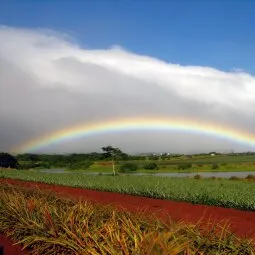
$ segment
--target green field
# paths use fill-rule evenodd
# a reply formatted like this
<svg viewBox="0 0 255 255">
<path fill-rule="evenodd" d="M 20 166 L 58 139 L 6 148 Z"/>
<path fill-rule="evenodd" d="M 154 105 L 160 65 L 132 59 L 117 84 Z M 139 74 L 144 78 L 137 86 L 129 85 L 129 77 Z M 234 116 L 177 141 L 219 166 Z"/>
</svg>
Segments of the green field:
<svg viewBox="0 0 255 255">
<path fill-rule="evenodd" d="M 246 171 L 255 172 L 255 163 L 251 162 L 237 163 L 225 163 L 217 164 L 217 169 L 213 169 L 213 163 L 208 163 L 208 161 L 205 163 L 196 163 L 193 161 L 181 161 L 177 162 L 165 161 L 129 161 L 137 164 L 138 168 L 136 172 L 152 173 L 161 172 L 239 172 Z M 93 172 L 112 172 L 112 166 L 110 165 L 101 165 L 96 162 L 91 166 L 87 169 L 84 169 L 84 171 Z M 158 165 L 158 169 L 156 170 L 149 170 L 143 169 L 143 165 L 149 162 L 154 162 Z M 183 164 L 183 163 L 193 165 L 189 168 L 184 170 L 179 170 L 179 165 Z M 118 165 L 117 166 L 117 171 L 120 165 L 125 163 L 126 162 L 122 162 Z M 83 170 L 81 169 L 76 169 L 79 170 Z"/>
<path fill-rule="evenodd" d="M 160 159 L 155 161 L 156 160 L 140 160 L 124 161 L 120 161 L 116 166 L 117 172 L 122 164 L 129 162 L 136 164 L 138 168 L 136 172 L 147 172 L 151 173 L 162 172 L 237 172 L 248 171 L 255 172 L 255 156 L 214 156 L 216 157 L 208 156 L 205 157 L 191 158 L 184 157 L 179 159 L 168 160 L 164 160 Z M 112 172 L 112 167 L 110 162 L 96 161 L 88 168 L 82 170 L 90 172 Z M 152 162 L 156 163 L 158 168 L 155 170 L 147 170 L 143 168 L 144 165 Z M 186 164 L 190 164 L 192 166 L 184 170 L 179 167 Z M 80 171 L 81 169 L 75 169 Z"/>
<path fill-rule="evenodd" d="M 23 180 L 44 182 L 46 183 L 93 189 L 98 190 L 117 192 L 142 196 L 146 196 L 156 198 L 190 202 L 196 204 L 201 204 L 212 205 L 245 210 L 255 211 L 255 186 L 254 182 L 242 181 L 221 180 L 201 179 L 177 178 L 146 176 L 99 176 L 95 176 L 79 174 L 63 174 L 43 173 L 32 171 L 3 170 L 0 176 Z"/>
<path fill-rule="evenodd" d="M 163 159 L 155 160 L 141 160 L 121 161 L 115 165 L 118 172 L 118 170 L 122 164 L 129 162 L 136 164 L 138 168 L 136 172 L 147 172 L 151 173 L 162 172 L 239 172 L 246 171 L 255 172 L 255 156 L 212 156 L 189 158 L 187 156 L 179 159 L 167 160 L 161 160 Z M 112 172 L 112 167 L 109 161 L 95 161 L 89 168 L 85 169 L 74 169 L 77 171 L 82 171 L 82 170 L 90 172 Z M 157 163 L 158 168 L 155 170 L 147 170 L 143 168 L 144 165 L 151 162 Z M 179 169 L 182 164 L 189 164 L 192 166 L 184 170 Z"/>
<path fill-rule="evenodd" d="M 131 163 L 136 165 L 136 172 L 201 172 L 230 172 L 255 171 L 255 154 L 253 153 L 241 154 L 243 155 L 235 154 L 217 154 L 212 156 L 208 154 L 194 155 L 166 155 L 162 156 L 158 155 L 138 156 L 124 154 L 124 156 L 114 160 L 117 173 L 125 163 Z M 22 154 L 16 156 L 20 169 L 65 169 L 69 171 L 107 172 L 112 172 L 111 158 L 110 156 L 106 157 L 101 153 L 90 153 L 88 154 L 53 155 Z M 155 163 L 157 167 L 152 170 L 145 169 L 145 165 L 150 163 Z"/>
</svg>

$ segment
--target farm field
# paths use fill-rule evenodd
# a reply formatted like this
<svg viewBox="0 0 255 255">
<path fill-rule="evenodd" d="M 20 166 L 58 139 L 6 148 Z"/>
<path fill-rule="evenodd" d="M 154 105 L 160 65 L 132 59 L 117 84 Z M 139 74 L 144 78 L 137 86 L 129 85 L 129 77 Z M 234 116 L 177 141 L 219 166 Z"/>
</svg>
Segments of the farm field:
<svg viewBox="0 0 255 255">
<path fill-rule="evenodd" d="M 11 179 L 1 179 L 0 191 L 1 195 L 0 214 L 1 220 L 0 229 L 14 240 L 19 241 L 20 245 L 28 247 L 28 251 L 34 254 L 52 254 L 57 251 L 61 254 L 165 254 L 254 254 L 254 242 L 248 239 L 255 237 L 253 222 L 254 213 L 214 207 L 199 206 L 186 203 L 182 203 L 111 193 L 37 183 L 19 181 Z M 147 206 L 147 211 L 136 213 L 143 204 Z M 225 219 L 229 220 L 230 226 L 226 225 Z M 167 212 L 173 217 L 169 220 Z M 189 217 L 183 217 L 189 213 Z M 199 223 L 196 222 L 202 218 Z M 233 230 L 236 235 L 232 234 Z"/>
<path fill-rule="evenodd" d="M 130 163 L 136 166 L 135 172 L 150 173 L 156 173 L 161 172 L 165 173 L 170 172 L 170 173 L 183 172 L 241 172 L 246 171 L 255 172 L 255 155 L 217 155 L 213 156 L 207 155 L 192 155 L 170 156 L 132 156 L 128 155 L 120 159 L 115 162 L 116 172 L 120 171 L 123 164 Z M 58 155 L 17 155 L 18 162 L 23 169 L 64 169 L 67 171 L 81 171 L 109 173 L 112 172 L 111 158 L 103 159 L 104 155 L 99 153 L 95 155 L 91 154 Z M 150 169 L 144 167 L 149 164 L 155 164 L 156 168 Z"/>
<path fill-rule="evenodd" d="M 7 255 L 47 254 L 53 254 L 58 251 L 62 254 L 146 254 L 152 254 L 178 254 L 198 254 L 198 250 L 207 254 L 253 254 L 255 249 L 254 244 L 249 238 L 255 239 L 255 191 L 254 176 L 252 172 L 253 162 L 226 163 L 218 164 L 217 173 L 223 169 L 231 171 L 236 167 L 236 171 L 251 171 L 250 177 L 245 179 L 235 178 L 228 179 L 208 178 L 201 178 L 200 174 L 193 178 L 177 178 L 150 176 L 134 176 L 130 173 L 121 173 L 116 176 L 98 174 L 94 175 L 83 175 L 84 171 L 112 173 L 112 166 L 110 161 L 95 162 L 87 169 L 80 169 L 80 173 L 52 173 L 44 173 L 35 169 L 27 170 L 0 169 L 0 183 L 1 197 L 7 196 L 10 202 L 9 213 L 6 217 L 6 205 L 0 197 L 0 222 L 6 222 L 0 228 L 0 243 L 13 252 Z M 177 161 L 172 164 L 162 160 L 157 161 L 158 170 L 143 170 L 143 162 L 133 160 L 139 167 L 137 171 L 146 173 L 179 171 Z M 106 221 L 108 228 L 99 224 L 97 228 L 89 227 L 83 230 L 77 217 L 68 222 L 75 215 L 92 213 L 101 223 Z M 213 161 L 202 166 L 204 172 L 212 172 Z M 17 199 L 22 217 L 13 217 L 17 212 L 13 202 Z M 62 212 L 67 200 L 72 204 L 73 211 Z M 202 167 L 192 163 L 192 167 L 180 172 L 196 172 L 196 168 Z M 34 201 L 40 201 L 40 206 L 47 212 L 38 209 Z M 108 236 L 114 225 L 114 235 Z M 65 227 L 59 217 L 64 217 Z M 74 222 L 78 223 L 78 228 L 73 227 Z M 153 215 L 153 220 L 149 219 L 147 215 Z M 28 248 L 24 251 L 20 251 L 23 246 Z M 147 224 L 145 229 L 138 226 Z M 18 241 L 19 246 L 11 246 Z M 103 205 L 99 210 L 98 203 Z M 155 229 L 161 233 L 156 235 Z M 82 198 L 82 203 L 76 200 Z M 15 186 L 6 186 L 7 183 Z M 49 195 L 49 191 L 55 192 Z M 85 217 L 83 222 L 89 219 Z M 245 167 L 239 168 L 240 164 Z"/>
<path fill-rule="evenodd" d="M 52 184 L 83 188 L 121 193 L 155 198 L 190 202 L 196 204 L 202 204 L 218 206 L 229 208 L 234 208 L 242 210 L 246 210 L 255 211 L 255 186 L 254 182 L 246 180 L 241 181 L 204 179 L 176 178 L 149 176 L 131 176 L 126 175 L 122 176 L 104 176 L 99 175 L 95 176 L 79 174 L 64 174 L 45 173 L 30 171 L 4 170 L 0 177 L 19 179 L 21 180 L 42 182 Z"/>
<path fill-rule="evenodd" d="M 161 160 L 157 161 L 138 161 L 132 160 L 134 161 L 128 161 L 135 164 L 138 166 L 137 172 L 142 172 L 146 173 L 151 172 L 151 173 L 162 172 L 216 172 L 235 172 L 248 171 L 255 172 L 255 162 L 230 162 L 226 163 L 224 162 L 220 163 L 216 160 L 208 161 L 210 160 L 204 161 L 194 161 L 196 160 L 188 161 L 189 160 L 171 161 L 167 160 L 165 161 Z M 105 164 L 105 162 L 96 162 L 87 169 L 83 170 L 84 171 L 107 172 L 111 172 L 112 168 L 110 162 L 106 162 L 109 164 Z M 143 169 L 143 165 L 150 163 L 157 163 L 157 170 L 151 170 Z M 192 165 L 188 168 L 183 170 L 180 167 L 188 164 Z M 121 162 L 117 167 L 125 163 L 126 162 Z M 71 171 L 68 168 L 67 171 Z M 82 170 L 81 168 L 76 170 Z"/>
</svg>

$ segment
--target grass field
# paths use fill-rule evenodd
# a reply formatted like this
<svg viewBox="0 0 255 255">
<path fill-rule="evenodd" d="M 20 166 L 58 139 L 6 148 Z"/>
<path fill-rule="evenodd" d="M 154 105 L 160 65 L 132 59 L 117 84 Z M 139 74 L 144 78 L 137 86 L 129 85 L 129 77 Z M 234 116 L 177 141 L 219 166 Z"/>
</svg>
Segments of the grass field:
<svg viewBox="0 0 255 255">
<path fill-rule="evenodd" d="M 246 171 L 255 172 L 255 155 L 217 155 L 213 156 L 207 155 L 184 155 L 176 157 L 156 157 L 156 160 L 149 159 L 145 157 L 139 160 L 121 161 L 118 164 L 116 161 L 116 170 L 118 170 L 122 164 L 129 162 L 133 163 L 137 165 L 137 172 L 147 172 L 151 173 L 160 172 L 241 172 Z M 45 161 L 36 161 L 36 163 L 29 161 L 20 160 L 19 163 L 22 167 L 23 166 L 33 165 L 34 169 L 41 169 L 46 168 L 57 169 L 61 168 L 67 171 L 78 171 L 101 172 L 112 172 L 111 161 L 106 161 L 102 160 L 90 162 L 93 164 L 88 167 L 84 166 L 82 162 L 76 162 L 78 166 L 70 168 L 70 163 L 73 159 L 69 161 L 68 160 L 63 163 L 59 165 L 57 161 L 53 163 L 45 159 Z M 144 169 L 144 165 L 153 162 L 157 164 L 157 169 L 153 170 L 148 170 Z M 187 164 L 191 165 L 185 169 L 180 168 L 180 166 Z"/>
<path fill-rule="evenodd" d="M 94 176 L 78 174 L 62 174 L 44 173 L 29 171 L 5 170 L 1 173 L 1 177 L 6 177 L 23 180 L 45 182 L 45 183 L 62 185 L 92 189 L 116 192 L 156 198 L 190 202 L 196 204 L 201 204 L 212 205 L 245 210 L 255 211 L 255 187 L 254 182 L 242 181 L 221 180 L 201 179 L 176 178 L 148 176 Z"/>
<path fill-rule="evenodd" d="M 178 159 L 174 159 L 170 160 L 172 163 L 181 162 L 195 163 L 199 164 L 218 163 L 232 163 L 239 162 L 237 163 L 246 162 L 255 162 L 255 155 L 240 155 L 236 156 L 228 155 L 218 155 L 212 156 L 209 155 L 205 156 L 198 156 L 200 157 L 194 156 L 189 157 L 187 156 L 181 157 Z"/>
<path fill-rule="evenodd" d="M 185 255 L 206 254 L 243 254 L 252 255 L 255 249 L 254 244 L 251 240 L 243 239 L 237 237 L 228 230 L 226 225 L 216 224 L 211 225 L 209 221 L 207 226 L 196 225 L 178 222 L 166 224 L 158 220 L 152 216 L 146 216 L 142 214 L 120 211 L 108 206 L 98 205 L 83 201 L 74 201 L 56 197 L 53 193 L 37 190 L 5 185 L 0 185 L 0 232 L 4 233 L 20 244 L 25 248 L 29 248 L 30 254 L 42 254 L 46 255 L 59 254 L 82 255 L 80 254 L 93 255 L 125 255 L 132 254 L 149 255 L 170 254 L 174 255 L 181 254 Z"/>
<path fill-rule="evenodd" d="M 148 172 L 152 173 L 159 172 L 240 172 L 244 171 L 255 172 L 255 163 L 251 162 L 239 163 L 224 163 L 218 164 L 218 168 L 216 169 L 212 169 L 212 167 L 213 163 L 198 164 L 197 162 L 195 165 L 193 161 L 191 166 L 192 167 L 184 170 L 180 170 L 178 167 L 179 165 L 184 163 L 184 161 L 181 163 L 165 161 L 151 161 L 154 162 L 158 165 L 158 169 L 156 170 L 149 170 L 143 169 L 143 164 L 144 166 L 145 162 L 137 161 L 130 161 L 138 165 L 138 169 L 137 172 L 143 172 L 147 173 Z M 91 167 L 83 171 L 106 172 L 112 172 L 112 166 L 110 165 L 101 165 L 101 163 L 95 162 Z M 189 162 L 185 164 L 191 164 Z M 118 170 L 118 165 L 117 168 Z"/>
<path fill-rule="evenodd" d="M 242 156 L 219 155 L 213 156 L 207 155 L 205 156 L 183 156 L 179 158 L 174 158 L 170 160 L 169 159 L 165 160 L 132 160 L 131 162 L 138 166 L 137 172 L 191 172 L 237 172 L 248 171 L 255 172 L 255 156 Z M 84 171 L 107 172 L 112 172 L 111 162 L 105 162 L 99 161 L 94 163 L 90 168 Z M 155 162 L 159 168 L 156 170 L 145 170 L 143 167 L 145 164 L 151 162 Z M 179 166 L 184 164 L 189 164 L 192 166 L 184 170 L 180 170 Z M 126 162 L 120 162 L 121 165 Z M 118 163 L 117 168 L 118 170 Z"/>
<path fill-rule="evenodd" d="M 223 162 L 219 164 L 217 160 L 209 162 L 208 160 L 200 161 L 198 162 L 190 160 L 189 161 L 185 160 L 175 161 L 164 160 L 154 161 L 136 161 L 130 161 L 138 166 L 137 172 L 151 173 L 162 172 L 174 172 L 172 173 L 179 172 L 241 172 L 245 171 L 250 172 L 255 172 L 255 162 L 230 162 L 227 163 Z M 112 172 L 112 166 L 110 162 L 96 162 L 87 169 L 77 169 L 74 171 L 102 172 L 103 173 Z M 142 167 L 148 162 L 155 162 L 159 168 L 155 170 L 147 170 Z M 184 164 L 191 164 L 191 167 L 184 170 L 179 169 L 179 165 L 180 166 Z M 118 172 L 120 165 L 127 162 L 119 162 L 119 164 L 116 164 L 116 169 Z M 65 171 L 73 171 L 68 169 Z M 216 165 L 216 168 L 212 167 Z"/>
</svg>

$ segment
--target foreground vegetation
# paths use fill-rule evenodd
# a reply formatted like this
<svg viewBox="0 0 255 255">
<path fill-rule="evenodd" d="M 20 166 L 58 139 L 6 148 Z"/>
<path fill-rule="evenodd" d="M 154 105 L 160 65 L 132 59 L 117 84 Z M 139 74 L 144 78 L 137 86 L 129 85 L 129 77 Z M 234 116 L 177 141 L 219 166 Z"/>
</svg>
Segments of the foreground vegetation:
<svg viewBox="0 0 255 255">
<path fill-rule="evenodd" d="M 70 174 L 66 173 L 62 174 L 44 173 L 32 171 L 3 170 L 1 175 L 1 177 L 18 179 L 29 181 L 37 181 L 46 183 L 85 188 L 97 190 L 116 192 L 128 194 L 180 201 L 185 201 L 197 204 L 205 204 L 237 209 L 255 211 L 255 187 L 254 182 L 248 181 L 215 180 L 209 179 L 170 178 L 168 177 L 144 176 L 131 176 L 127 175 L 123 176 L 107 176 L 99 175 L 95 176 L 79 174 Z"/>
<path fill-rule="evenodd" d="M 42 254 L 46 255 L 59 254 L 86 254 L 119 255 L 138 254 L 142 255 L 153 254 L 226 254 L 254 254 L 255 247 L 252 241 L 237 238 L 228 231 L 226 225 L 209 225 L 205 226 L 193 225 L 186 225 L 183 223 L 178 223 L 164 224 L 155 218 L 146 216 L 142 214 L 133 214 L 122 211 L 117 211 L 111 207 L 103 206 L 81 201 L 77 202 L 61 198 L 57 198 L 53 193 L 37 190 L 5 185 L 0 185 L 0 231 L 9 236 L 31 252 L 31 254 L 36 255 Z"/>
</svg>

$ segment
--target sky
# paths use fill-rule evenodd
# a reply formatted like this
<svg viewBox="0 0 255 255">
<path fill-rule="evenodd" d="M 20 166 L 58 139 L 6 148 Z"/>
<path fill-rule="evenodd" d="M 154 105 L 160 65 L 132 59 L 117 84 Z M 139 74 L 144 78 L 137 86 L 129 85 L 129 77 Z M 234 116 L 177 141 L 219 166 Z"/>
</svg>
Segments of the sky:
<svg viewBox="0 0 255 255">
<path fill-rule="evenodd" d="M 178 117 L 226 126 L 253 134 L 255 130 L 255 69 L 254 65 L 255 53 L 255 30 L 251 27 L 255 22 L 255 1 L 184 1 L 143 0 L 137 1 L 46 1 L 21 1 L 3 0 L 0 4 L 0 151 L 9 151 L 23 143 L 72 126 L 119 119 L 152 118 L 170 119 Z M 253 150 L 249 146 L 215 137 L 177 131 L 162 132 L 156 129 L 144 132 L 126 130 L 126 132 L 113 132 L 81 137 L 41 148 L 38 152 L 60 153 L 97 151 L 106 144 L 118 146 L 130 153 L 151 151 L 160 152 L 164 151 L 189 153 L 216 150 Z"/>
</svg>

